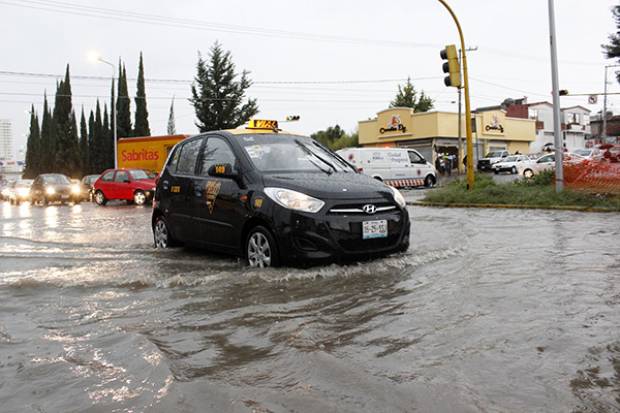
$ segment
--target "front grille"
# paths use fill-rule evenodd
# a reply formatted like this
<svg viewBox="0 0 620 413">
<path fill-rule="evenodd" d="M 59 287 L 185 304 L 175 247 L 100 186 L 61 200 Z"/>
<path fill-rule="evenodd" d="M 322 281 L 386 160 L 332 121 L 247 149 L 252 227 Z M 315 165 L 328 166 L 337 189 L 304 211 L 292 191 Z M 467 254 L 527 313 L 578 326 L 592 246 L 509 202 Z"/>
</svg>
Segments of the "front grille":
<svg viewBox="0 0 620 413">
<path fill-rule="evenodd" d="M 335 205 L 329 209 L 329 214 L 339 214 L 354 215 L 358 214 L 371 216 L 378 213 L 383 213 L 393 211 L 397 209 L 396 205 L 389 203 L 367 203 L 363 204 L 349 204 Z M 364 211 L 364 206 L 370 204 L 376 207 L 374 214 L 369 214 Z"/>
</svg>

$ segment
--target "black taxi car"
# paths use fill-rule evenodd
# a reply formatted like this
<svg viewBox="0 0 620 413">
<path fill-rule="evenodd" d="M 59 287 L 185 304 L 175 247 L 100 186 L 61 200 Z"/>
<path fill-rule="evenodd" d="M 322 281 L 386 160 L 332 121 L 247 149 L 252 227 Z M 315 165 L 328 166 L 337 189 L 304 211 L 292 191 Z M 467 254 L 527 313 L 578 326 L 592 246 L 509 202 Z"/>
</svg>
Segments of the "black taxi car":
<svg viewBox="0 0 620 413">
<path fill-rule="evenodd" d="M 183 242 L 244 257 L 251 267 L 288 265 L 305 266 L 317 263 L 360 259 L 404 251 L 409 247 L 410 223 L 405 201 L 398 190 L 360 173 L 343 159 L 311 138 L 280 131 L 276 121 L 252 120 L 248 126 L 230 130 L 209 132 L 189 138 L 177 144 L 170 153 L 158 180 L 153 203 L 152 228 L 156 248 L 167 248 Z"/>
</svg>

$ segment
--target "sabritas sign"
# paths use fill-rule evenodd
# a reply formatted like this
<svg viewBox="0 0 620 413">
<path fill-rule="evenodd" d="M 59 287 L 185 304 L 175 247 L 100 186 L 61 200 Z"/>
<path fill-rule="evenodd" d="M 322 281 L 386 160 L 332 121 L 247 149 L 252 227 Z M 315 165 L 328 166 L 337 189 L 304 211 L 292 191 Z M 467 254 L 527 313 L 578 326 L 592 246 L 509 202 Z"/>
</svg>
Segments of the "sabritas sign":
<svg viewBox="0 0 620 413">
<path fill-rule="evenodd" d="M 169 153 L 176 143 L 186 138 L 188 135 L 170 135 L 166 136 L 143 137 L 137 138 L 124 138 L 119 140 L 118 147 L 118 162 L 119 168 L 136 168 L 150 170 L 156 172 L 160 172 Z"/>
</svg>

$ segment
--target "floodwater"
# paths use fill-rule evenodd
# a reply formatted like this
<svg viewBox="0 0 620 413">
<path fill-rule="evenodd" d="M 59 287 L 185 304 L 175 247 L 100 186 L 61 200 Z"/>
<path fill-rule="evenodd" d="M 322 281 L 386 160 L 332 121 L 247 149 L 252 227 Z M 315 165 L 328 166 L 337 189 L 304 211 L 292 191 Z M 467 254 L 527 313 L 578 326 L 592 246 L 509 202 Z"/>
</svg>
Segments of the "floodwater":
<svg viewBox="0 0 620 413">
<path fill-rule="evenodd" d="M 152 248 L 148 208 L 128 206 L 16 207 L 0 203 L 0 411 L 7 412 L 462 412 L 618 412 L 620 408 L 620 214 L 505 210 L 412 208 L 412 245 L 407 253 L 361 264 L 303 269 L 250 270 L 234 258 L 185 249 L 158 251 Z"/>
</svg>

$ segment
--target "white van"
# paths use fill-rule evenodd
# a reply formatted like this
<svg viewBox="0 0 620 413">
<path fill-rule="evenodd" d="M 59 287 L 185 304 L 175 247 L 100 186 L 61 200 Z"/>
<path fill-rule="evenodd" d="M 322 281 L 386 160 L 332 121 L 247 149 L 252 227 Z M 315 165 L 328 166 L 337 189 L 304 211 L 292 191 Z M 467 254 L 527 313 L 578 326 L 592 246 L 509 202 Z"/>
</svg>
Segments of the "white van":
<svg viewBox="0 0 620 413">
<path fill-rule="evenodd" d="M 392 186 L 397 188 L 422 186 L 431 187 L 435 185 L 437 181 L 437 172 L 431 163 L 427 162 L 421 154 L 415 150 L 404 148 L 344 148 L 336 152 L 355 167 L 361 172 Z"/>
</svg>

